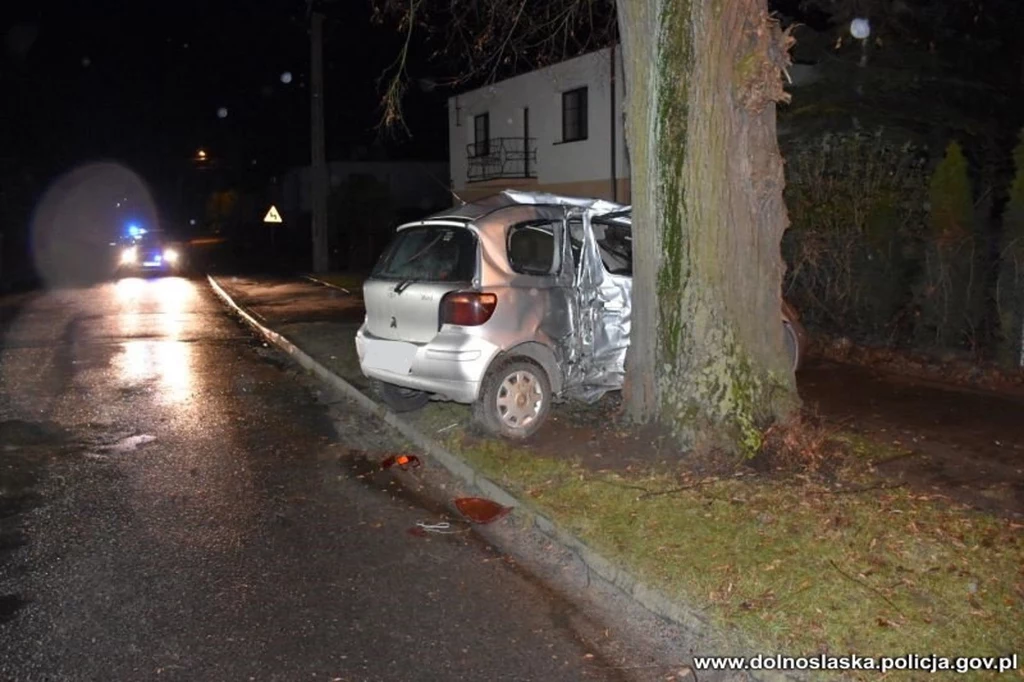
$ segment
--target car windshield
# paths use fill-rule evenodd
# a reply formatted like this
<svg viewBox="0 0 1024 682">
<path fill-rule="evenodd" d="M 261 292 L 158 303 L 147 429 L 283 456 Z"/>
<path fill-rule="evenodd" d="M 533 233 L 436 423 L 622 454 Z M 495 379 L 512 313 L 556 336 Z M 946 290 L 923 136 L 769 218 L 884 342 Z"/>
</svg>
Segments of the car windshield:
<svg viewBox="0 0 1024 682">
<path fill-rule="evenodd" d="M 383 279 L 429 281 L 471 281 L 475 270 L 477 237 L 469 230 L 461 227 L 442 225 L 424 225 L 410 228 L 400 231 L 381 257 L 373 271 L 372 277 Z"/>
</svg>

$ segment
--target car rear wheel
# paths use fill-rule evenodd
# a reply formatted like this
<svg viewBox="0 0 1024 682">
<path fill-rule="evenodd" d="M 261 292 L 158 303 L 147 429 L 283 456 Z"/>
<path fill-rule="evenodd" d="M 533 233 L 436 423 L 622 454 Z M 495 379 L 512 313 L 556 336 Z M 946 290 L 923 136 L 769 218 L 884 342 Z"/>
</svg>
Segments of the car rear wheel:
<svg viewBox="0 0 1024 682">
<path fill-rule="evenodd" d="M 395 412 L 401 413 L 414 411 L 423 408 L 430 401 L 430 394 L 419 390 L 406 388 L 380 381 L 374 381 L 374 389 L 376 394 L 385 405 Z"/>
<path fill-rule="evenodd" d="M 550 381 L 543 369 L 533 362 L 525 359 L 515 359 L 500 364 L 491 370 L 485 378 L 480 398 L 474 405 L 474 417 L 477 424 L 490 434 L 517 440 L 525 439 L 534 434 L 544 422 L 549 412 L 552 399 Z"/>
</svg>

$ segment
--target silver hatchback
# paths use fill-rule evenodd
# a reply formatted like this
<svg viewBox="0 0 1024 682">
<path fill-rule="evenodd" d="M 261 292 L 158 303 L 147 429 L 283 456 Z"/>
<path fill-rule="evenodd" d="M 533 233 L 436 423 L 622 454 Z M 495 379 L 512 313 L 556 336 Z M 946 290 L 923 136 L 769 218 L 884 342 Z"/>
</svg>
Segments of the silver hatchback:
<svg viewBox="0 0 1024 682">
<path fill-rule="evenodd" d="M 491 433 L 511 438 L 527 438 L 543 424 L 553 399 L 576 398 L 591 402 L 623 385 L 625 356 L 629 341 L 632 268 L 630 207 L 605 201 L 535 193 L 508 191 L 400 227 L 363 287 L 366 317 L 355 338 L 362 372 L 373 381 L 380 398 L 395 411 L 417 410 L 433 398 L 474 404 L 475 420 Z M 803 338 L 789 330 L 796 364 Z"/>
</svg>

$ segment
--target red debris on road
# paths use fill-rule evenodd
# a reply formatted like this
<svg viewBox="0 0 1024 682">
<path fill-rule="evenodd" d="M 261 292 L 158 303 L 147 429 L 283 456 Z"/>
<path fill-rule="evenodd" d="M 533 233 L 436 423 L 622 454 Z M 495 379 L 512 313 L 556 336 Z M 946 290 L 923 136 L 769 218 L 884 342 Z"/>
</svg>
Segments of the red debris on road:
<svg viewBox="0 0 1024 682">
<path fill-rule="evenodd" d="M 393 466 L 397 465 L 404 470 L 408 470 L 410 467 L 415 468 L 421 466 L 421 460 L 415 455 L 406 455 L 392 455 L 384 459 L 381 464 L 382 469 L 388 469 Z"/>
<path fill-rule="evenodd" d="M 476 497 L 455 498 L 455 506 L 464 516 L 474 523 L 487 524 L 504 517 L 510 512 L 511 508 L 500 505 L 489 499 Z"/>
</svg>

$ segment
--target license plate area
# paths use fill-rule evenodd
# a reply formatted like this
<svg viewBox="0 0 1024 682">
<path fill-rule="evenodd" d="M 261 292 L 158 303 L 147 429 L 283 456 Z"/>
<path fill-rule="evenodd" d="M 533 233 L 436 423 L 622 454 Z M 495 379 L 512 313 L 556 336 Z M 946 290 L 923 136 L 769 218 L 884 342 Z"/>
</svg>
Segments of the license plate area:
<svg viewBox="0 0 1024 682">
<path fill-rule="evenodd" d="M 369 368 L 382 370 L 398 374 L 409 374 L 411 369 L 413 360 L 418 349 L 415 344 L 399 341 L 376 340 L 367 346 L 364 364 Z"/>
</svg>

